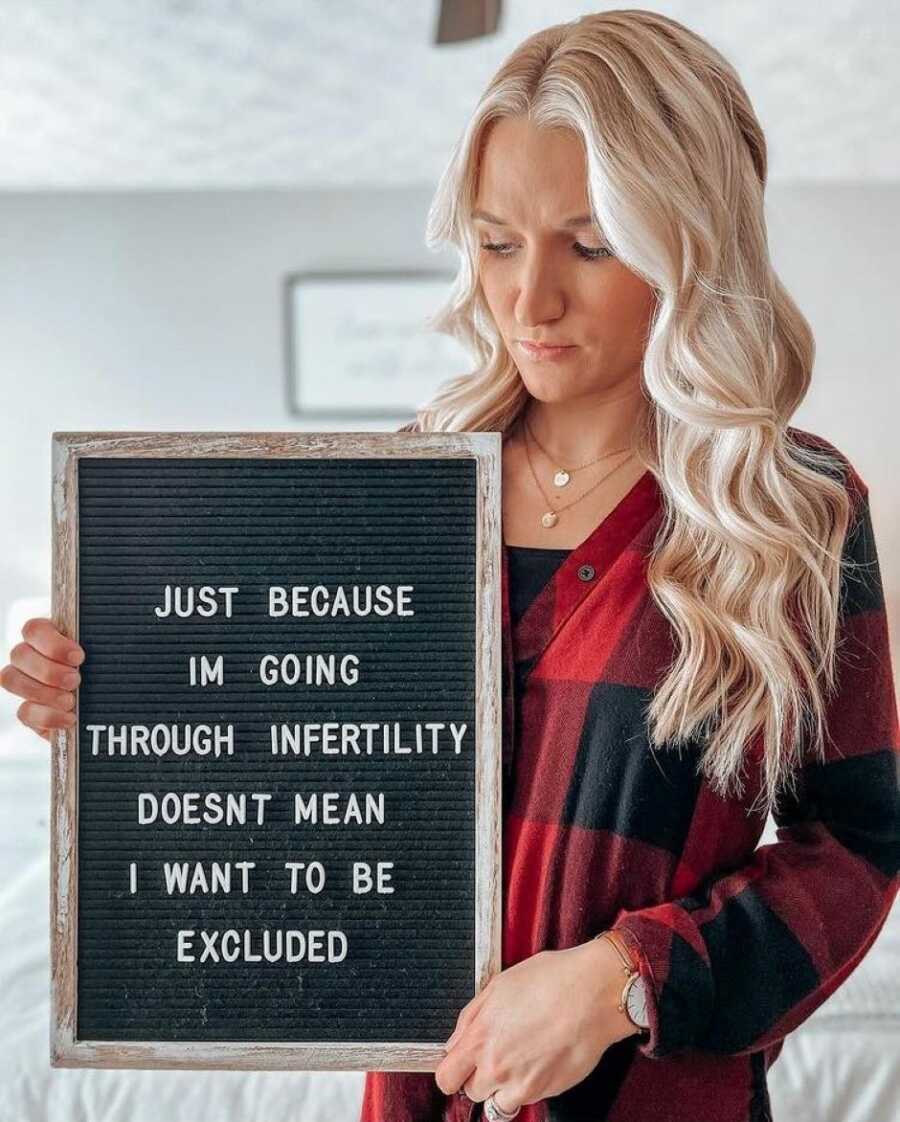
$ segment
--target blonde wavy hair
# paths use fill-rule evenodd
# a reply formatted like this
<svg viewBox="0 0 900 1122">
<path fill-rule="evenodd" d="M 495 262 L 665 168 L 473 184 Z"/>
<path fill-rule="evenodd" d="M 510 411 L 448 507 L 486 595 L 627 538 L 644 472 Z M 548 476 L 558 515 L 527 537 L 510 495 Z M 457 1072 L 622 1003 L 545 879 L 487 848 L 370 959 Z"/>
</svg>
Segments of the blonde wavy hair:
<svg viewBox="0 0 900 1122">
<path fill-rule="evenodd" d="M 416 413 L 421 431 L 505 431 L 516 421 L 530 397 L 489 311 L 478 281 L 479 239 L 469 217 L 476 195 L 479 157 L 489 124 L 497 118 L 520 115 L 538 126 L 571 128 L 584 140 L 591 208 L 617 258 L 656 289 L 657 301 L 643 359 L 642 388 L 649 405 L 635 452 L 658 481 L 666 508 L 647 571 L 650 592 L 676 633 L 679 651 L 647 709 L 648 735 L 657 749 L 698 735 L 707 741 L 699 767 L 718 795 L 743 794 L 742 764 L 749 744 L 758 745 L 766 810 L 794 780 L 810 740 L 822 759 L 827 695 L 835 689 L 843 547 L 853 511 L 845 480 L 849 462 L 826 441 L 804 442 L 786 423 L 806 395 L 815 352 L 811 327 L 778 279 L 769 260 L 763 202 L 768 160 L 764 135 L 736 71 L 712 46 L 675 20 L 644 9 L 599 12 L 541 30 L 517 46 L 489 83 L 448 162 L 429 210 L 426 241 L 431 249 L 449 243 L 459 250 L 459 268 L 449 299 L 428 325 L 459 340 L 475 357 L 476 369 L 447 381 Z"/>
</svg>

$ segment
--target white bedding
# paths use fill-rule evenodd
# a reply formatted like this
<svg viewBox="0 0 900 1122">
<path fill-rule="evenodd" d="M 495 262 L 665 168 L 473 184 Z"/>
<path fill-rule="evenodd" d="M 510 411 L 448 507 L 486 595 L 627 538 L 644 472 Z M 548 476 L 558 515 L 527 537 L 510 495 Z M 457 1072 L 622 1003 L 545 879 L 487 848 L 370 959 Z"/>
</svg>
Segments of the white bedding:
<svg viewBox="0 0 900 1122">
<path fill-rule="evenodd" d="M 213 1072 L 160 1070 L 54 1069 L 49 1066 L 49 746 L 27 730 L 8 721 L 0 730 L 0 913 L 3 937 L 0 943 L 0 1122 L 226 1122 L 357 1122 L 364 1075 L 356 1072 Z M 896 907 L 873 948 L 850 978 L 806 1023 L 789 1036 L 769 1075 L 774 1122 L 895 1122 L 900 1118 L 900 907 Z M 774 840 L 767 829 L 762 842 Z"/>
</svg>

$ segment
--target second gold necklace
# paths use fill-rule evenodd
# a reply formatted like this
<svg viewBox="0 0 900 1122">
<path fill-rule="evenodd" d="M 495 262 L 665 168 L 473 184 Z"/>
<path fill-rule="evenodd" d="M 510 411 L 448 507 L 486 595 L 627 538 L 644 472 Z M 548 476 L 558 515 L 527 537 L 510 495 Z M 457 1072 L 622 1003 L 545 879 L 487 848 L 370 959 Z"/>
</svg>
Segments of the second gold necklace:
<svg viewBox="0 0 900 1122">
<path fill-rule="evenodd" d="M 548 496 L 542 486 L 534 467 L 529 448 L 528 437 L 531 433 L 526 421 L 525 428 L 526 433 L 525 446 L 526 457 L 536 485 L 549 508 L 541 517 L 541 525 L 548 529 L 554 527 L 557 523 L 561 512 L 576 504 L 597 488 L 601 483 L 618 470 L 633 457 L 633 452 L 629 452 L 627 456 L 601 478 L 586 491 L 565 506 L 554 509 Z M 611 455 L 615 453 L 606 453 L 605 456 Z M 617 451 L 627 451 L 627 449 L 621 449 Z"/>
<path fill-rule="evenodd" d="M 573 473 L 600 461 L 600 460 L 627 450 L 627 448 L 620 448 L 603 453 L 594 459 L 586 461 L 582 464 L 569 468 L 559 465 L 554 475 L 554 485 L 558 487 L 566 486 L 570 481 Z M 527 416 L 522 414 L 522 424 L 533 442 L 551 463 L 558 463 L 559 461 L 549 453 L 537 439 L 528 421 Z"/>
</svg>

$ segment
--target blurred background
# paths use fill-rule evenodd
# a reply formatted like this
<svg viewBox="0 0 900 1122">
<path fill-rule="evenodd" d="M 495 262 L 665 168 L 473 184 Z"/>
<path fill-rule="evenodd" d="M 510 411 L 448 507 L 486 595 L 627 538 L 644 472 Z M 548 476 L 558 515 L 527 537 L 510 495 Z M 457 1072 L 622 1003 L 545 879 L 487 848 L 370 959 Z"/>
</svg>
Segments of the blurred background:
<svg viewBox="0 0 900 1122">
<path fill-rule="evenodd" d="M 50 609 L 50 436 L 55 430 L 356 430 L 397 428 L 445 377 L 467 369 L 468 357 L 422 329 L 425 314 L 438 308 L 455 261 L 424 246 L 424 222 L 437 178 L 485 83 L 515 45 L 536 29 L 598 8 L 571 0 L 347 0 L 127 0 L 0 0 L 0 501 L 5 527 L 0 562 L 0 615 L 8 653 L 27 618 Z M 767 135 L 770 161 L 767 218 L 775 267 L 816 331 L 814 385 L 792 423 L 823 435 L 848 455 L 868 485 L 891 625 L 895 677 L 900 673 L 900 448 L 896 261 L 900 246 L 900 13 L 892 3 L 693 2 L 645 5 L 677 18 L 710 40 L 737 66 Z M 45 743 L 17 725 L 15 697 L 0 690 L 0 908 L 5 936 L 0 963 L 0 1121 L 286 1120 L 356 1122 L 363 1074 L 55 1070 L 48 1067 L 48 751 Z M 813 1122 L 886 1122 L 900 1115 L 900 923 L 895 910 L 871 953 L 829 1001 L 790 1037 L 769 1076 L 775 1115 Z"/>
</svg>

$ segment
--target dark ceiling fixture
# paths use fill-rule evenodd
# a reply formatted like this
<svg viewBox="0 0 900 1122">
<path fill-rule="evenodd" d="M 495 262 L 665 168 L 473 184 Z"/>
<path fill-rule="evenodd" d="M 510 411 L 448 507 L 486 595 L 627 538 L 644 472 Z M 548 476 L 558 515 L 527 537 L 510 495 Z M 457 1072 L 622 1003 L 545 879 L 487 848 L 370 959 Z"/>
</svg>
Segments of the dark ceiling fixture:
<svg viewBox="0 0 900 1122">
<path fill-rule="evenodd" d="M 502 0 L 442 0 L 435 40 L 436 44 L 452 43 L 475 39 L 494 33 L 498 27 Z"/>
</svg>

